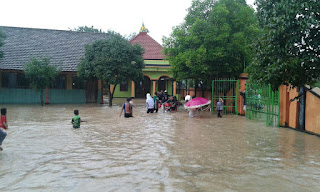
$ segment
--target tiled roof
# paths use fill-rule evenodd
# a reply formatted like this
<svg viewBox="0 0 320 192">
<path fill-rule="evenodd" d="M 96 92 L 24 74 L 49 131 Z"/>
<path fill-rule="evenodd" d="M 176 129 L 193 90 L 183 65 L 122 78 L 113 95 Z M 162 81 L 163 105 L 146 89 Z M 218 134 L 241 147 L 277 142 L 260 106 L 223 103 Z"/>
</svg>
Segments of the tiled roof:
<svg viewBox="0 0 320 192">
<path fill-rule="evenodd" d="M 163 60 L 163 50 L 162 46 L 151 37 L 145 32 L 141 32 L 129 42 L 132 44 L 138 44 L 142 46 L 145 50 L 143 57 L 146 60 Z"/>
<path fill-rule="evenodd" d="M 23 70 L 24 66 L 30 59 L 32 57 L 40 58 L 41 57 L 50 57 L 50 64 L 58 67 L 62 71 L 66 71 L 70 72 L 77 71 L 77 67 L 84 55 L 84 49 L 86 44 L 91 44 L 97 40 L 108 39 L 108 35 L 103 33 L 90 33 L 69 31 L 41 29 L 10 27 L 4 27 L 0 26 L 0 27 L 6 36 L 5 43 L 0 49 L 4 52 L 4 57 L 0 59 L 0 69 L 15 70 Z"/>
</svg>

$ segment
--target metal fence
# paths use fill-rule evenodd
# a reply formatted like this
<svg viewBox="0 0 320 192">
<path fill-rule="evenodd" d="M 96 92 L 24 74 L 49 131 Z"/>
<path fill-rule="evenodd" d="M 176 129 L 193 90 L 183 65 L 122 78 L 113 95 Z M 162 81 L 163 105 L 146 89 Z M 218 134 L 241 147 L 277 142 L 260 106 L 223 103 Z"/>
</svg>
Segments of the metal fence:
<svg viewBox="0 0 320 192">
<path fill-rule="evenodd" d="M 261 121 L 265 121 L 267 126 L 279 126 L 279 91 L 272 91 L 271 86 L 270 84 L 262 86 L 252 82 L 248 81 L 246 85 L 246 118 L 249 119 L 257 120 Z"/>
<path fill-rule="evenodd" d="M 223 109 L 223 114 L 238 114 L 238 106 L 239 84 L 239 80 L 229 79 L 216 79 L 212 81 L 212 106 L 211 104 L 212 109 L 212 113 L 214 113 L 217 105 L 216 105 L 220 97 L 221 98 L 222 98 L 224 102 Z"/>
</svg>

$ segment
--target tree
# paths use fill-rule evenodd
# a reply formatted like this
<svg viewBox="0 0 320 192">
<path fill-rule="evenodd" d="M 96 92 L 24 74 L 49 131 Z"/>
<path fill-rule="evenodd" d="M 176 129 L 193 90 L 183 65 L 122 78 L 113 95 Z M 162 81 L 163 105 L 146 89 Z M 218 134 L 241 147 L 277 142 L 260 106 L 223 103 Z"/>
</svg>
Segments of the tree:
<svg viewBox="0 0 320 192">
<path fill-rule="evenodd" d="M 0 47 L 4 45 L 4 40 L 6 37 L 4 33 L 3 33 L 1 29 L 0 30 Z M 1 50 L 0 52 L 0 58 L 4 57 L 3 56 L 3 52 Z"/>
<path fill-rule="evenodd" d="M 217 77 L 238 77 L 241 72 L 243 72 L 246 65 L 251 62 L 252 54 L 251 42 L 255 39 L 258 33 L 258 28 L 253 8 L 249 7 L 244 0 L 222 0 L 218 1 L 212 0 L 194 0 L 189 10 L 184 23 L 174 28 L 169 38 L 164 37 L 164 50 L 172 67 L 174 73 L 177 80 L 188 79 L 195 79 L 205 82 Z"/>
<path fill-rule="evenodd" d="M 133 39 L 133 38 L 137 36 L 137 34 L 138 33 L 135 32 L 131 33 L 127 35 L 126 35 L 123 37 L 129 41 Z"/>
<path fill-rule="evenodd" d="M 306 84 L 312 84 L 319 78 L 320 72 L 320 21 L 320 12 L 319 14 L 320 1 L 310 0 L 290 0 L 286 1 L 268 0 L 256 0 L 257 10 L 257 16 L 259 24 L 262 30 L 262 36 L 257 40 L 256 49 L 256 55 L 252 64 L 248 69 L 249 74 L 251 78 L 262 84 L 270 83 L 275 90 L 282 84 L 285 84 L 300 87 Z"/>
<path fill-rule="evenodd" d="M 35 59 L 37 58 L 32 58 L 30 62 L 28 62 L 25 66 L 25 75 L 27 79 L 28 79 L 30 83 L 30 87 L 34 89 L 40 90 L 40 97 L 41 105 L 43 105 L 43 90 L 48 87 L 49 87 L 54 83 L 55 79 L 59 73 L 59 72 L 55 66 L 48 65 L 50 64 L 50 59 L 46 58 L 42 58 L 39 60 Z"/>
<path fill-rule="evenodd" d="M 97 29 L 92 26 L 91 27 L 85 26 L 80 26 L 77 28 L 72 29 L 68 28 L 72 31 L 84 32 L 97 33 L 104 33 L 101 29 Z"/>
<path fill-rule="evenodd" d="M 142 56 L 143 52 L 143 48 L 139 45 L 132 45 L 123 37 L 119 34 L 109 31 L 110 38 L 107 40 L 100 40 L 95 42 L 91 45 L 87 45 L 85 48 L 85 56 L 78 68 L 78 73 L 79 77 L 87 80 L 94 79 L 102 79 L 105 84 L 109 87 L 112 83 L 113 87 L 113 90 L 109 89 L 109 105 L 112 106 L 112 102 L 114 91 L 117 85 L 122 82 L 128 82 L 128 80 L 139 80 L 143 79 L 142 69 L 144 66 L 144 64 Z"/>
</svg>

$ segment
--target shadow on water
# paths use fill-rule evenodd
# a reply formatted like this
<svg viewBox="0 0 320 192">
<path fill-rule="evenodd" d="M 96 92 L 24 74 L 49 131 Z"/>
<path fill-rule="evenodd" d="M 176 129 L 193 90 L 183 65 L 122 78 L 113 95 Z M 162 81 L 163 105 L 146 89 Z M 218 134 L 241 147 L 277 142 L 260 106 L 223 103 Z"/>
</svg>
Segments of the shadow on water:
<svg viewBox="0 0 320 192">
<path fill-rule="evenodd" d="M 266 127 L 263 123 L 248 121 L 244 117 L 227 115 L 219 119 L 209 113 L 204 112 L 194 118 L 188 118 L 188 114 L 183 108 L 179 108 L 178 112 L 167 113 L 147 114 L 144 105 L 145 100 L 135 100 L 134 117 L 127 119 L 119 116 L 123 99 L 114 100 L 114 106 L 93 104 L 75 105 L 50 105 L 42 107 L 33 105 L 7 105 L 8 111 L 7 117 L 10 128 L 8 135 L 3 144 L 4 150 L 0 154 L 0 191 L 181 191 L 320 191 L 320 138 L 288 129 Z M 79 109 L 81 118 L 89 122 L 82 123 L 80 129 L 73 129 L 70 122 L 75 108 Z"/>
</svg>

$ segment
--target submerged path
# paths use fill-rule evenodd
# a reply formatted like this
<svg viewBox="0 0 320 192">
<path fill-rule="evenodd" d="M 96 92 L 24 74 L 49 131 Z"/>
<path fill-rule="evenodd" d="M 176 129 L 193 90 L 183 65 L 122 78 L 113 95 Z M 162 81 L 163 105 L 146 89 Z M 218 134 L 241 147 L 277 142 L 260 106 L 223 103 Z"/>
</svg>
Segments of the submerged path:
<svg viewBox="0 0 320 192">
<path fill-rule="evenodd" d="M 121 106 L 87 105 L 49 105 L 44 107 L 25 105 L 7 105 L 9 129 L 8 136 L 3 144 L 4 151 L 0 152 L 0 191 L 149 191 L 289 191 L 320 191 L 320 137 L 314 136 L 288 129 L 266 127 L 264 123 L 246 120 L 245 117 L 228 115 L 220 119 L 213 117 L 208 113 L 202 113 L 201 117 L 189 118 L 187 113 L 181 108 L 175 113 L 146 114 L 143 105 L 137 105 L 134 109 L 134 118 L 126 119 L 119 116 Z M 80 110 L 80 116 L 89 122 L 82 124 L 80 129 L 73 129 L 70 123 L 75 108 Z"/>
</svg>

